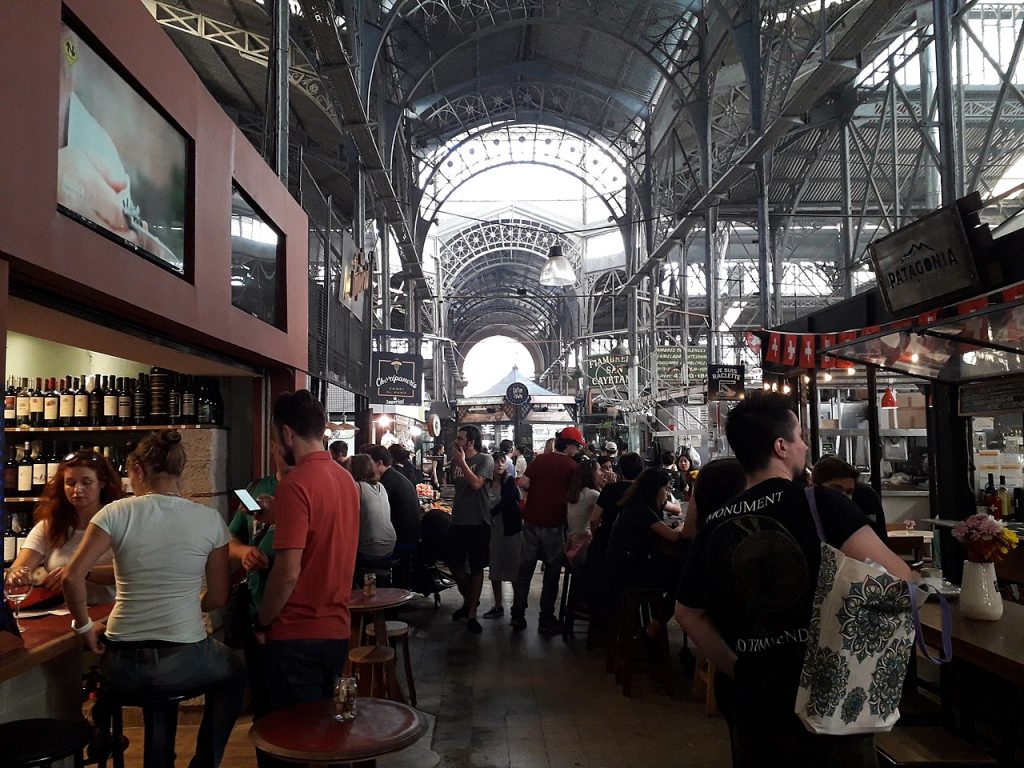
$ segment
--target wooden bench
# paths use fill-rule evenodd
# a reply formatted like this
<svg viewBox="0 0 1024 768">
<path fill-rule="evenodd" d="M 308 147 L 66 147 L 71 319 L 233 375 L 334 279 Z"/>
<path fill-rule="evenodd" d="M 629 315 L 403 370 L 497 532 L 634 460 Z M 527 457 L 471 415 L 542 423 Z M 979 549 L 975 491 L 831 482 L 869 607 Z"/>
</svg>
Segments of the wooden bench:
<svg viewBox="0 0 1024 768">
<path fill-rule="evenodd" d="M 985 766 L 997 766 L 997 760 L 945 728 L 926 726 L 898 726 L 889 732 L 876 734 L 875 740 L 880 766 L 913 766 L 917 768 L 971 768 Z"/>
</svg>

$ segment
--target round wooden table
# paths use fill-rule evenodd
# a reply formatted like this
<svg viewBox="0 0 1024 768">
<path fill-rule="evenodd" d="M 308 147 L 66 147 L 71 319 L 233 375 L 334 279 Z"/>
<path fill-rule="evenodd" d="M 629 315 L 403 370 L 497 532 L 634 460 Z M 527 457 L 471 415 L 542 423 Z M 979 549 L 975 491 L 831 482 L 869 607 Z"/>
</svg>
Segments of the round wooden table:
<svg viewBox="0 0 1024 768">
<path fill-rule="evenodd" d="M 419 739 L 427 729 L 426 720 L 417 710 L 397 702 L 374 698 L 356 698 L 357 717 L 351 722 L 340 722 L 334 719 L 335 703 L 331 700 L 303 703 L 270 713 L 255 723 L 249 731 L 249 739 L 258 750 L 286 761 L 311 765 L 330 763 L 349 763 L 368 768 L 375 765 L 376 758 L 408 747 Z"/>
<path fill-rule="evenodd" d="M 372 597 L 367 597 L 363 595 L 362 589 L 353 589 L 348 606 L 351 613 L 359 618 L 357 630 L 353 635 L 353 644 L 358 645 L 363 643 L 363 628 L 364 614 L 369 613 L 374 623 L 377 644 L 388 645 L 385 612 L 410 601 L 415 597 L 414 593 L 401 588 L 381 587 L 376 590 L 376 594 Z"/>
</svg>

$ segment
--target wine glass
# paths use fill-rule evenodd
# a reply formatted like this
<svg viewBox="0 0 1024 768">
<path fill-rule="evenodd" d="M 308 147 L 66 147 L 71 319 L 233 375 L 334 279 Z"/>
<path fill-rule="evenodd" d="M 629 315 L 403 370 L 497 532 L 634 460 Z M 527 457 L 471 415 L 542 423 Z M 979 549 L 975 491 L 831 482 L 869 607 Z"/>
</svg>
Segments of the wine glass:
<svg viewBox="0 0 1024 768">
<path fill-rule="evenodd" d="M 32 570 L 26 566 L 9 568 L 5 574 L 4 588 L 7 599 L 13 604 L 16 623 L 20 632 L 25 632 L 26 628 L 20 624 L 19 617 L 20 605 L 28 596 L 31 592 L 33 587 L 31 578 Z"/>
</svg>

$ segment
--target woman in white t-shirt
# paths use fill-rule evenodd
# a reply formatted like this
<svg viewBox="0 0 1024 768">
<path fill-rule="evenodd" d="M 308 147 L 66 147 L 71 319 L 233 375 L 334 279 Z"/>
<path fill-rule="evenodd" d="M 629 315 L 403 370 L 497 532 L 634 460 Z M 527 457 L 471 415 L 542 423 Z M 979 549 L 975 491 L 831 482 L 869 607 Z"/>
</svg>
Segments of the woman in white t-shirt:
<svg viewBox="0 0 1024 768">
<path fill-rule="evenodd" d="M 391 557 L 397 540 L 397 536 L 391 520 L 390 504 L 387 492 L 379 482 L 376 466 L 369 454 L 355 454 L 350 460 L 348 468 L 358 485 L 360 493 L 360 524 L 357 554 L 357 564 L 373 565 L 377 562 Z"/>
<path fill-rule="evenodd" d="M 144 697 L 204 691 L 205 705 L 192 766 L 218 766 L 244 700 L 244 668 L 228 649 L 208 636 L 201 613 L 225 606 L 229 588 L 228 528 L 218 511 L 182 498 L 180 480 L 187 459 L 179 431 L 165 430 L 145 437 L 128 459 L 129 475 L 137 495 L 108 504 L 93 519 L 76 554 L 66 568 L 64 590 L 73 619 L 72 628 L 92 651 L 101 654 L 100 671 L 110 691 Z M 143 707 L 147 735 L 144 748 L 144 768 L 173 768 L 177 704 Z M 84 578 L 107 549 L 113 549 L 117 592 L 115 606 L 107 621 L 104 636 L 99 622 L 93 622 L 86 611 Z M 201 595 L 205 577 L 206 593 Z"/>
<path fill-rule="evenodd" d="M 92 450 L 84 450 L 70 454 L 60 463 L 54 476 L 46 485 L 34 514 L 35 524 L 29 533 L 13 566 L 34 569 L 43 566 L 47 572 L 40 584 L 46 589 L 60 591 L 63 587 L 65 568 L 82 542 L 88 525 L 103 506 L 124 496 L 121 479 L 109 460 Z M 109 549 L 102 553 L 86 576 L 88 604 L 110 603 L 114 601 L 114 572 L 112 562 L 112 553 Z"/>
</svg>

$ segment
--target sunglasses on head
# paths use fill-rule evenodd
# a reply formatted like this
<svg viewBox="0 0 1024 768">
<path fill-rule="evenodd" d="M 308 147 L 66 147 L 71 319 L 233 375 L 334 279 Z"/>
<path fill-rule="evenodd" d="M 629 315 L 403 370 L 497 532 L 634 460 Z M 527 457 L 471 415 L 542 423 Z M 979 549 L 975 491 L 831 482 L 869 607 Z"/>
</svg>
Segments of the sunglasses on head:
<svg viewBox="0 0 1024 768">
<path fill-rule="evenodd" d="M 99 462 L 102 457 L 94 451 L 90 450 L 85 450 L 81 451 L 73 452 L 64 456 L 62 461 L 66 463 L 75 460 L 87 460 L 93 462 Z"/>
</svg>

